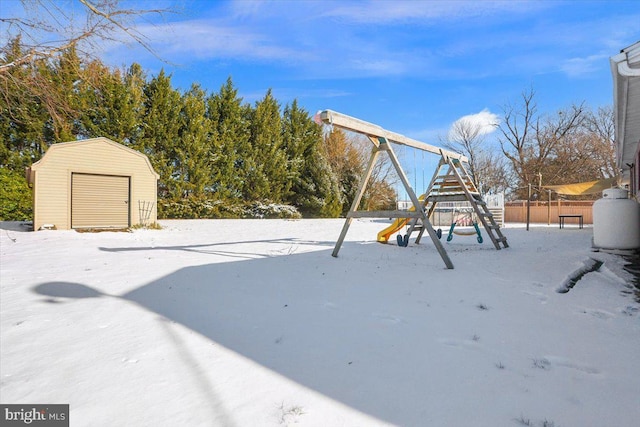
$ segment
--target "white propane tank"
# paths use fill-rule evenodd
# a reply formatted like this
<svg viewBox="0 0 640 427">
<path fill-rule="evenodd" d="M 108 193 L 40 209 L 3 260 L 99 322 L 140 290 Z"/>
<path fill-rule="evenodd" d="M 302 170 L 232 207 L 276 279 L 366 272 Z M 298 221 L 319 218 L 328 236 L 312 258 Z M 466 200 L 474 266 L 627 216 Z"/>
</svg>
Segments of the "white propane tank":
<svg viewBox="0 0 640 427">
<path fill-rule="evenodd" d="M 603 190 L 603 198 L 596 201 L 593 205 L 593 246 L 597 248 L 608 249 L 635 249 L 640 248 L 640 204 L 628 198 L 628 191 L 624 189 L 614 188 Z"/>
</svg>

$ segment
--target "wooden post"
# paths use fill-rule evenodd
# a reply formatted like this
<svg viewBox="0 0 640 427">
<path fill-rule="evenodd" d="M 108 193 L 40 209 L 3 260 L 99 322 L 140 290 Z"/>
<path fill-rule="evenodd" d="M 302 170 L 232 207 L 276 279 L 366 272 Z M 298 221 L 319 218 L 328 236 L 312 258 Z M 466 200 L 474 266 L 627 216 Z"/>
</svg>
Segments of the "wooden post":
<svg viewBox="0 0 640 427">
<path fill-rule="evenodd" d="M 411 218 L 415 221 L 419 218 L 423 220 L 423 225 L 427 230 L 447 268 L 453 270 L 453 265 L 430 223 L 420 202 L 410 184 L 392 148 L 390 143 L 397 143 L 433 153 L 444 154 L 444 150 L 406 137 L 386 130 L 376 125 L 326 109 L 317 116 L 321 122 L 341 128 L 363 134 L 368 137 L 374 146 L 369 162 L 356 196 L 348 213 L 340 235 L 331 256 L 336 257 L 345 238 L 353 218 L 367 217 L 374 218 L 392 217 L 401 218 Z M 415 207 L 415 212 L 390 211 L 358 212 L 358 208 L 370 178 L 380 151 L 385 151 L 389 156 L 391 161 Z M 468 161 L 468 159 L 458 153 L 446 152 L 447 154 L 461 161 Z"/>
<path fill-rule="evenodd" d="M 548 225 L 550 225 L 551 201 L 551 190 L 547 190 L 548 192 Z"/>
<path fill-rule="evenodd" d="M 359 205 L 371 175 L 381 148 L 374 144 L 366 172 L 353 202 L 342 229 L 341 233 L 332 253 L 332 257 L 337 257 L 339 251 L 349 228 L 353 218 L 352 214 L 357 211 Z"/>
<path fill-rule="evenodd" d="M 448 269 L 454 269 L 453 265 L 445 249 L 432 226 L 423 208 L 423 203 L 420 202 L 414 191 L 411 187 L 408 180 L 401 167 L 391 147 L 383 137 L 379 138 L 381 148 L 385 146 L 387 151 L 394 166 L 399 175 L 401 180 L 407 191 L 415 209 L 421 216 L 423 226 L 427 231 L 445 264 Z M 411 231 L 412 231 L 418 218 L 414 218 L 411 222 Z"/>
<path fill-rule="evenodd" d="M 529 231 L 530 219 L 530 210 L 531 200 L 530 202 L 531 197 L 532 187 L 530 183 L 528 185 L 528 195 L 527 202 L 526 221 L 526 230 Z"/>
</svg>

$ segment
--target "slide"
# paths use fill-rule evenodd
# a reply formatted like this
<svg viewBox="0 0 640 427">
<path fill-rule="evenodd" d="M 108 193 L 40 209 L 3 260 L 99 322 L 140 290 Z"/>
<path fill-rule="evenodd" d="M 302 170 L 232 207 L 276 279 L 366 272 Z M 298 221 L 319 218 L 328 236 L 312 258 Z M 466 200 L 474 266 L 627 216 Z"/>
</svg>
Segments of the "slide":
<svg viewBox="0 0 640 427">
<path fill-rule="evenodd" d="M 377 241 L 381 243 L 387 243 L 391 235 L 398 231 L 408 223 L 409 218 L 398 218 L 389 226 L 378 233 L 377 237 Z M 422 202 L 425 196 L 424 194 L 419 197 L 419 201 Z M 408 211 L 415 211 L 415 207 L 412 206 Z"/>
<path fill-rule="evenodd" d="M 387 243 L 391 235 L 404 227 L 408 222 L 408 218 L 398 218 L 388 227 L 379 232 L 377 236 L 377 241 L 381 243 Z M 412 206 L 411 210 L 416 210 Z"/>
</svg>

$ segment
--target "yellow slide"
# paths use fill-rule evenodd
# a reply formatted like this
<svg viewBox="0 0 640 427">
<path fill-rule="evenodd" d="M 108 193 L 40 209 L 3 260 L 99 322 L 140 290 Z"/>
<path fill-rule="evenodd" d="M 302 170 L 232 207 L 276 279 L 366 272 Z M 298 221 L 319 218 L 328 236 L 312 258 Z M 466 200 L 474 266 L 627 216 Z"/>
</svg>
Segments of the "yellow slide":
<svg viewBox="0 0 640 427">
<path fill-rule="evenodd" d="M 381 243 L 387 243 L 391 235 L 398 231 L 408 223 L 409 218 L 398 218 L 389 226 L 378 233 L 377 237 L 377 241 Z M 426 195 L 422 195 L 418 198 L 422 202 L 425 196 Z M 415 211 L 415 207 L 412 206 L 408 211 Z"/>
<path fill-rule="evenodd" d="M 408 220 L 407 218 L 398 218 L 388 227 L 379 232 L 377 236 L 377 241 L 381 243 L 387 243 L 391 235 L 399 230 L 407 224 Z M 415 210 L 415 208 L 411 208 L 411 210 Z"/>
</svg>

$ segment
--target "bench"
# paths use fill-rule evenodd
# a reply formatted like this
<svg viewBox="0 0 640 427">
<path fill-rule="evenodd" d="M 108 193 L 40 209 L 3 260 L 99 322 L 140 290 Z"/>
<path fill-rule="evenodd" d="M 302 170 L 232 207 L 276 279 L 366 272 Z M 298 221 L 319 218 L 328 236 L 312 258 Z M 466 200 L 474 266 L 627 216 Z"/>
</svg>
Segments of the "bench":
<svg viewBox="0 0 640 427">
<path fill-rule="evenodd" d="M 559 216 L 559 228 L 561 229 L 564 227 L 566 218 L 578 218 L 579 222 L 579 228 L 582 229 L 583 227 L 583 215 L 581 214 L 562 214 L 560 215 Z"/>
</svg>

